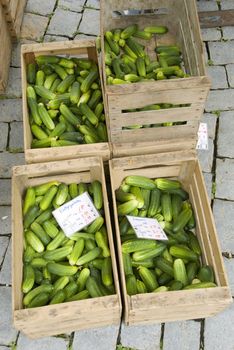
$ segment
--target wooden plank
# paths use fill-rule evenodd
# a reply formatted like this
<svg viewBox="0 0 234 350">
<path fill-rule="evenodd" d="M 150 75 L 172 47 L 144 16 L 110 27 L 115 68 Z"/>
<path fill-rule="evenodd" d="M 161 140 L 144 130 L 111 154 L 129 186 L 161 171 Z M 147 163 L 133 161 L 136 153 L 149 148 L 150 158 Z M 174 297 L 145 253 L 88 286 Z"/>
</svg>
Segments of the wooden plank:
<svg viewBox="0 0 234 350">
<path fill-rule="evenodd" d="M 35 57 L 39 55 L 73 55 L 77 57 L 88 57 L 95 60 L 98 63 L 95 40 L 90 40 L 83 39 L 74 41 L 33 44 L 21 45 L 21 65 L 22 87 L 23 111 L 24 139 L 24 144 L 25 158 L 27 163 L 35 163 L 69 159 L 96 155 L 101 157 L 105 160 L 110 159 L 110 147 L 108 142 L 105 142 L 93 144 L 86 144 L 63 147 L 55 147 L 36 149 L 31 149 L 32 135 L 29 120 L 26 91 L 27 82 L 26 73 L 27 64 L 35 61 Z"/>
<path fill-rule="evenodd" d="M 11 53 L 12 45 L 10 36 L 6 21 L 4 15 L 2 6 L 0 3 L 0 36 L 1 40 L 0 61 L 0 92 L 4 92 L 6 88 L 8 80 L 9 69 L 10 65 Z"/>
<path fill-rule="evenodd" d="M 217 27 L 234 26 L 234 10 L 229 10 L 215 11 L 199 12 L 199 16 L 200 24 L 201 28 L 213 28 Z"/>
<path fill-rule="evenodd" d="M 111 324 L 119 324 L 121 316 L 121 302 L 118 277 L 110 218 L 102 159 L 97 157 L 91 157 L 64 161 L 47 163 L 36 164 L 14 167 L 13 171 L 12 184 L 12 244 L 13 250 L 12 259 L 13 281 L 13 312 L 14 324 L 16 328 L 22 331 L 27 335 L 33 338 L 58 334 L 70 331 L 110 325 Z M 96 179 L 102 183 L 102 189 L 104 208 L 104 214 L 112 262 L 113 276 L 116 292 L 114 295 L 74 302 L 69 302 L 56 305 L 48 305 L 44 307 L 28 309 L 22 309 L 22 294 L 21 290 L 22 274 L 23 235 L 22 206 L 22 196 L 27 186 L 46 182 L 50 179 L 55 178 L 59 181 L 72 182 L 76 180 L 85 178 L 92 181 Z"/>
</svg>

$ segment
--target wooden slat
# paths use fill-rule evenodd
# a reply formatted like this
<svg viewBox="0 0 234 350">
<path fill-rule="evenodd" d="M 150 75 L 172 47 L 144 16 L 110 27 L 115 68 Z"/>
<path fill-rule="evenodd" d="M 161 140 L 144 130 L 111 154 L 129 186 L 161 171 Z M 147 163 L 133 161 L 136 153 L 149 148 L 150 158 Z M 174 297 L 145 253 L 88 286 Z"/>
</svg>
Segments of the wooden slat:
<svg viewBox="0 0 234 350">
<path fill-rule="evenodd" d="M 234 10 L 229 10 L 215 11 L 199 12 L 199 17 L 201 28 L 213 28 L 217 27 L 234 26 Z"/>
<path fill-rule="evenodd" d="M 8 80 L 9 68 L 10 67 L 11 51 L 12 47 L 11 40 L 9 32 L 7 25 L 7 23 L 4 16 L 2 5 L 0 3 L 0 36 L 1 40 L 0 61 L 0 92 L 4 92 L 6 88 Z"/>
</svg>

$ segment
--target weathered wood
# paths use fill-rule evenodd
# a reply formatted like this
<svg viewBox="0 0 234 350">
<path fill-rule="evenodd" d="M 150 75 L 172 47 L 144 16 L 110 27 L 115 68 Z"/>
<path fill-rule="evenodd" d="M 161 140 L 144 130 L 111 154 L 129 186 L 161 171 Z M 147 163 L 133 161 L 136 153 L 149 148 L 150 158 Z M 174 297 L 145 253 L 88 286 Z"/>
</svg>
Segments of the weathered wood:
<svg viewBox="0 0 234 350">
<path fill-rule="evenodd" d="M 12 47 L 10 35 L 7 24 L 4 14 L 2 6 L 0 2 L 0 36 L 1 40 L 0 61 L 0 93 L 5 91 L 7 85 L 10 63 L 11 55 L 11 51 Z"/>
<path fill-rule="evenodd" d="M 234 10 L 224 10 L 220 11 L 215 11 L 199 12 L 199 16 L 200 24 L 201 28 L 210 28 L 217 27 L 234 26 Z"/>
<path fill-rule="evenodd" d="M 162 154 L 135 156 L 120 158 L 109 161 L 110 169 L 113 203 L 117 245 L 119 261 L 121 282 L 124 302 L 124 317 L 126 324 L 130 325 L 139 324 L 146 324 L 154 322 L 163 322 L 202 318 L 215 315 L 230 305 L 232 300 L 227 278 L 223 262 L 213 218 L 200 166 L 194 151 L 186 152 L 179 151 L 177 152 L 167 152 Z M 147 176 L 151 178 L 164 177 L 178 178 L 182 183 L 183 187 L 189 192 L 189 196 L 193 207 L 196 220 L 196 234 L 199 240 L 201 246 L 203 263 L 213 266 L 217 287 L 208 289 L 186 290 L 157 293 L 153 293 L 139 294 L 132 296 L 127 295 L 125 278 L 122 258 L 120 233 L 118 219 L 115 192 L 125 177 L 134 174 Z"/>
<path fill-rule="evenodd" d="M 13 251 L 12 258 L 13 286 L 12 303 L 14 324 L 16 328 L 32 338 L 47 336 L 69 332 L 77 330 L 110 325 L 111 324 L 119 324 L 121 316 L 121 301 L 114 246 L 110 218 L 104 172 L 102 159 L 97 157 L 91 157 L 64 161 L 25 165 L 27 166 L 18 166 L 13 168 L 12 186 L 12 245 Z M 42 307 L 29 309 L 23 309 L 22 304 L 22 294 L 21 290 L 22 278 L 23 233 L 22 206 L 22 200 L 26 187 L 45 183 L 56 179 L 67 183 L 80 182 L 84 182 L 88 183 L 94 180 L 99 180 L 102 184 L 102 188 L 104 208 L 104 213 L 107 230 L 112 262 L 113 275 L 116 292 L 114 295 L 74 302 L 68 302 L 57 305 L 50 305 Z"/>
<path fill-rule="evenodd" d="M 22 86 L 23 114 L 24 136 L 24 147 L 26 163 L 35 163 L 52 161 L 57 160 L 73 159 L 74 158 L 90 156 L 100 156 L 105 160 L 110 159 L 110 147 L 108 142 L 97 143 L 93 144 L 86 144 L 62 147 L 52 147 L 36 149 L 31 149 L 32 135 L 30 127 L 26 93 L 27 81 L 26 69 L 28 64 L 35 61 L 35 57 L 39 55 L 65 55 L 63 54 L 79 57 L 87 57 L 94 60 L 98 65 L 98 59 L 96 49 L 95 40 L 81 39 L 81 40 L 62 42 L 45 43 L 35 44 L 27 44 L 21 46 L 21 66 Z M 99 71 L 100 73 L 100 66 Z"/>
<path fill-rule="evenodd" d="M 9 31 L 13 39 L 19 38 L 20 36 L 20 32 L 24 11 L 24 9 L 26 4 L 26 0 L 12 0 L 8 1 L 4 0 L 0 0 L 0 3 L 3 5 L 4 15 L 6 19 L 8 25 Z"/>
</svg>

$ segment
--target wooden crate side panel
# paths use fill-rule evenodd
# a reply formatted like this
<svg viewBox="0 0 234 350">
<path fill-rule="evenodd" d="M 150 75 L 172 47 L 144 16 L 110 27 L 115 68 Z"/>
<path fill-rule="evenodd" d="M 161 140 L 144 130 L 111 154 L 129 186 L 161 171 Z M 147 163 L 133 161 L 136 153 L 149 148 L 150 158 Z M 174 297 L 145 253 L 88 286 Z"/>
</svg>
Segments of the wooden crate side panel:
<svg viewBox="0 0 234 350">
<path fill-rule="evenodd" d="M 10 31 L 13 38 L 19 38 L 20 36 L 21 27 L 23 19 L 24 11 L 26 4 L 26 0 L 19 0 L 17 9 L 16 14 L 15 21 L 12 23 L 11 24 L 9 28 L 10 28 Z"/>
<path fill-rule="evenodd" d="M 16 18 L 17 13 L 17 9 L 19 4 L 21 0 L 12 0 L 10 1 L 1 1 L 1 2 L 3 6 L 4 14 L 7 21 L 13 24 Z M 22 0 L 23 1 L 25 0 Z"/>
<path fill-rule="evenodd" d="M 0 3 L 0 34 L 1 40 L 0 61 L 0 80 L 1 82 L 0 87 L 0 91 L 3 92 L 6 88 L 8 80 L 9 69 L 11 56 L 11 49 L 12 47 L 11 40 L 6 21 L 4 15 L 2 7 Z"/>
</svg>

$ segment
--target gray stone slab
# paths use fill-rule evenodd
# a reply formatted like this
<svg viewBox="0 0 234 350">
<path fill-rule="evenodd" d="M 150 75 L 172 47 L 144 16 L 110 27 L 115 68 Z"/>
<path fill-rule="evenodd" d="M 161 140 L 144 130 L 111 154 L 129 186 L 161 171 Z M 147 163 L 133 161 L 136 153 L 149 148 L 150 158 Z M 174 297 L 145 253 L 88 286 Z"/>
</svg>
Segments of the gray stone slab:
<svg viewBox="0 0 234 350">
<path fill-rule="evenodd" d="M 221 0 L 221 9 L 224 10 L 234 9 L 234 4 L 233 0 Z"/>
<path fill-rule="evenodd" d="M 64 339 L 56 337 L 47 337 L 40 339 L 33 340 L 28 338 L 21 333 L 20 333 L 17 344 L 17 350 L 66 350 L 67 348 L 67 343 Z"/>
<path fill-rule="evenodd" d="M 0 206 L 0 235 L 10 234 L 11 232 L 11 207 L 9 206 Z"/>
<path fill-rule="evenodd" d="M 163 350 L 173 350 L 177 349 L 184 350 L 198 350 L 200 343 L 200 323 L 193 321 L 185 321 L 181 322 L 170 322 L 165 324 L 163 344 Z"/>
<path fill-rule="evenodd" d="M 212 84 L 211 88 L 212 90 L 219 89 L 223 89 L 228 88 L 227 77 L 225 68 L 222 66 L 211 66 L 207 67 L 207 72 L 208 74 L 211 79 Z"/>
<path fill-rule="evenodd" d="M 96 10 L 86 9 L 83 14 L 82 20 L 80 25 L 78 29 L 79 32 L 81 33 L 93 35 L 99 35 L 100 31 L 100 17 L 99 19 L 100 12 Z"/>
<path fill-rule="evenodd" d="M 10 348 L 5 346 L 0 346 L 0 350 L 10 350 Z"/>
<path fill-rule="evenodd" d="M 159 324 L 146 325 L 136 326 L 125 326 L 123 323 L 121 326 L 120 342 L 124 347 L 128 347 L 133 348 L 139 350 L 160 350 L 161 325 Z"/>
<path fill-rule="evenodd" d="M 204 178 L 207 191 L 208 196 L 210 200 L 211 203 L 212 195 L 212 176 L 214 176 L 210 173 L 206 173 L 204 172 L 203 174 Z"/>
<path fill-rule="evenodd" d="M 49 15 L 54 12 L 53 11 L 56 3 L 56 0 L 28 0 L 27 3 L 27 5 L 25 11 L 28 12 L 32 13 L 46 16 Z"/>
<path fill-rule="evenodd" d="M 7 237 L 0 237 L 0 265 L 2 264 L 6 251 L 9 241 L 9 238 Z"/>
<path fill-rule="evenodd" d="M 38 41 L 42 41 L 44 35 L 48 24 L 49 18 L 47 17 L 29 13 L 25 13 L 22 24 L 21 29 L 21 38 L 33 40 Z"/>
<path fill-rule="evenodd" d="M 208 133 L 208 137 L 214 140 L 215 138 L 216 130 L 217 116 L 215 114 L 209 113 L 204 113 L 201 120 L 202 122 L 207 123 Z"/>
<path fill-rule="evenodd" d="M 225 158 L 223 159 L 217 159 L 216 162 L 216 198 L 218 198 L 230 200 L 234 200 L 234 159 L 231 159 Z"/>
<path fill-rule="evenodd" d="M 0 151 L 4 151 L 6 149 L 8 137 L 8 125 L 9 124 L 0 122 Z"/>
<path fill-rule="evenodd" d="M 109 327 L 105 327 L 92 329 L 75 332 L 75 334 L 73 342 L 73 349 L 86 350 L 99 350 L 97 349 L 104 350 L 115 350 L 116 348 L 117 339 L 119 330 L 119 326 L 107 326 Z"/>
<path fill-rule="evenodd" d="M 8 179 L 0 179 L 0 194 L 1 192 L 0 201 L 0 205 L 10 205 L 11 203 L 11 181 Z"/>
<path fill-rule="evenodd" d="M 214 317 L 208 318 L 205 320 L 204 343 L 204 348 L 207 350 L 213 350 L 211 349 L 220 350 L 233 350 L 234 338 L 234 334 L 232 325 L 234 317 L 234 303 L 228 309 L 219 314 Z"/>
<path fill-rule="evenodd" d="M 5 122 L 17 121 L 21 121 L 22 119 L 22 103 L 21 99 L 17 98 L 19 99 L 0 99 L 0 121 Z"/>
<path fill-rule="evenodd" d="M 1 271 L 0 272 L 0 284 L 6 285 L 10 285 L 12 284 L 11 263 L 11 254 L 12 256 L 11 241 L 8 246 L 4 261 L 2 267 Z"/>
<path fill-rule="evenodd" d="M 229 259 L 225 257 L 223 257 L 226 270 L 228 278 L 229 284 L 231 291 L 233 298 L 234 296 L 234 258 L 231 258 Z"/>
<path fill-rule="evenodd" d="M 201 31 L 203 41 L 217 41 L 221 39 L 221 31 L 219 29 L 215 28 L 202 28 Z"/>
<path fill-rule="evenodd" d="M 100 9 L 100 1 L 98 0 L 88 0 L 86 4 L 86 7 L 94 8 L 96 9 Z"/>
<path fill-rule="evenodd" d="M 225 42 L 209 42 L 209 47 L 211 60 L 213 61 L 214 65 L 221 65 L 225 64 L 234 63 L 234 41 L 229 41 Z"/>
<path fill-rule="evenodd" d="M 21 83 L 21 72 L 20 68 L 18 68 L 10 67 L 9 74 L 8 84 L 6 90 L 6 96 L 9 97 L 20 97 L 22 96 Z"/>
<path fill-rule="evenodd" d="M 0 344 L 5 344 L 7 345 L 16 340 L 17 332 L 12 326 L 12 317 L 11 296 L 11 288 L 9 287 L 0 287 L 0 303 L 1 307 L 0 328 Z"/>
<path fill-rule="evenodd" d="M 224 27 L 222 28 L 223 34 L 223 39 L 226 40 L 230 40 L 234 39 L 234 27 L 232 26 L 226 26 L 228 27 Z"/>
<path fill-rule="evenodd" d="M 234 111 L 231 111 L 227 112 L 222 112 L 219 118 L 219 128 L 217 140 L 217 155 L 221 157 L 223 157 L 234 158 L 234 145 L 233 140 L 234 120 Z"/>
<path fill-rule="evenodd" d="M 83 6 L 85 2 L 85 0 L 59 0 L 58 3 L 58 7 L 62 7 L 60 8 L 64 9 L 77 12 L 81 12 L 83 10 Z"/>
<path fill-rule="evenodd" d="M 77 28 L 81 18 L 81 14 L 76 13 L 61 9 L 62 8 L 57 8 L 51 20 L 46 34 L 56 35 L 60 35 L 64 36 L 73 37 L 77 30 Z"/>
<path fill-rule="evenodd" d="M 197 150 L 198 157 L 201 165 L 202 171 L 205 172 L 210 173 L 212 169 L 213 162 L 214 146 L 213 140 L 209 138 L 208 141 L 208 150 Z"/>
<path fill-rule="evenodd" d="M 23 137 L 23 123 L 21 122 L 12 122 L 10 125 L 10 134 L 9 151 L 12 152 L 22 152 L 24 148 Z"/>
<path fill-rule="evenodd" d="M 205 0 L 204 0 L 197 2 L 198 11 L 200 12 L 201 11 L 213 11 L 218 10 L 218 6 L 216 1 L 214 0 L 209 1 Z"/>
<path fill-rule="evenodd" d="M 24 159 L 24 155 L 23 153 L 19 153 L 15 154 L 16 153 L 2 152 L 4 153 L 0 153 L 0 177 L 5 178 L 10 178 L 11 176 L 11 170 L 12 166 L 21 165 L 25 163 Z"/>
<path fill-rule="evenodd" d="M 205 43 L 203 43 L 203 48 L 205 63 L 207 64 L 209 60 L 207 49 Z"/>
<path fill-rule="evenodd" d="M 45 35 L 44 40 L 44 42 L 51 42 L 62 41 L 66 41 L 70 40 L 68 38 L 63 36 L 49 35 Z"/>
<path fill-rule="evenodd" d="M 219 236 L 221 247 L 222 252 L 230 252 L 234 253 L 234 237 L 233 233 L 234 221 L 234 202 L 215 199 L 214 202 L 213 209 L 214 217 L 216 224 L 217 231 Z"/>
<path fill-rule="evenodd" d="M 78 33 L 74 38 L 74 40 L 78 40 L 82 38 L 86 38 L 90 40 L 91 39 L 96 39 L 96 36 L 94 35 L 87 35 L 82 33 Z"/>
<path fill-rule="evenodd" d="M 21 67 L 21 48 L 22 44 L 30 44 L 35 43 L 35 41 L 24 39 L 22 39 L 13 44 L 12 48 L 11 65 L 11 66 L 16 67 Z"/>
<path fill-rule="evenodd" d="M 227 73 L 229 85 L 233 88 L 234 86 L 234 64 L 230 64 L 226 66 Z"/>
<path fill-rule="evenodd" d="M 214 90 L 210 91 L 205 107 L 206 112 L 225 110 L 230 110 L 234 109 L 234 89 L 226 89 L 224 90 Z"/>
</svg>

